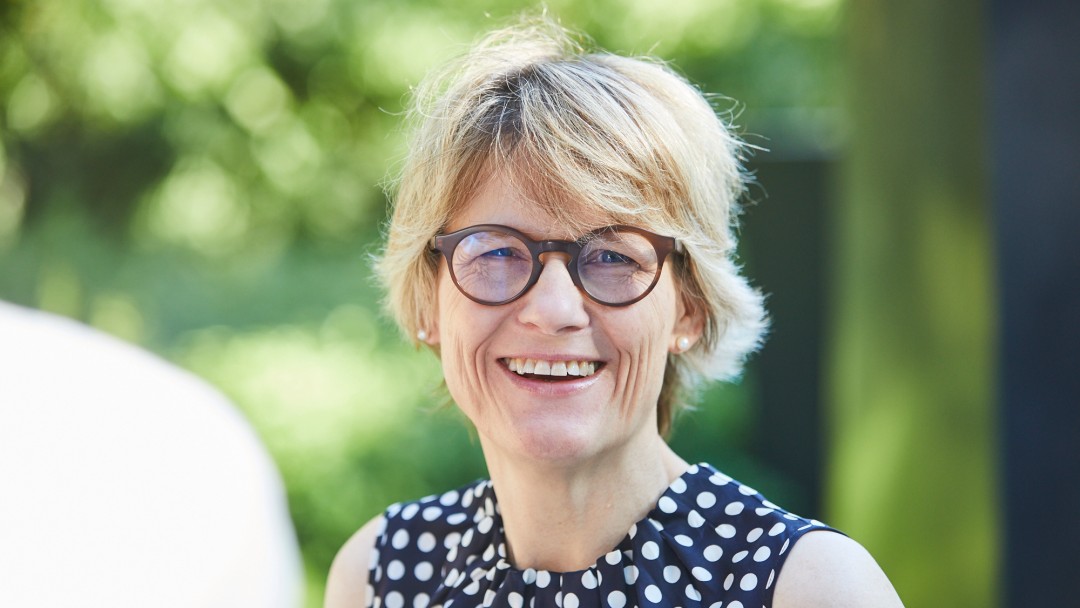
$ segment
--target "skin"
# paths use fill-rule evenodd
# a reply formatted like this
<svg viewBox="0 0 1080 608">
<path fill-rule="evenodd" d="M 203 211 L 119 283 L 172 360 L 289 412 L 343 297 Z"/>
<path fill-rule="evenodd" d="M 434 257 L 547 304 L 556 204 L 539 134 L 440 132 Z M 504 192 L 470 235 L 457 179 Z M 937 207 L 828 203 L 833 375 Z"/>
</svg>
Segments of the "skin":
<svg viewBox="0 0 1080 608">
<path fill-rule="evenodd" d="M 669 448 L 657 432 L 656 408 L 667 355 L 678 352 L 677 339 L 685 336 L 693 342 L 700 338 L 704 316 L 686 304 L 668 267 L 649 296 L 629 307 L 615 308 L 593 303 L 572 284 L 563 254 L 546 254 L 539 282 L 519 300 L 503 306 L 482 306 L 461 295 L 442 263 L 439 277 L 436 327 L 427 328 L 429 344 L 439 347 L 447 385 L 457 404 L 475 425 L 499 500 L 511 559 L 517 567 L 569 571 L 586 568 L 620 541 L 632 523 L 644 517 L 663 490 L 689 466 Z M 901 605 L 879 568 L 857 543 L 835 533 L 813 533 L 797 544 L 777 582 L 775 607 L 837 605 L 890 606 Z M 574 239 L 532 205 L 527 196 L 496 175 L 476 192 L 446 231 L 487 223 L 509 225 L 536 239 Z M 341 550 L 331 570 L 326 597 L 327 608 L 364 605 L 368 558 L 378 532 L 378 518 L 361 529 Z M 567 384 L 523 380 L 499 362 L 504 357 L 599 360 L 605 363 L 596 375 Z M 838 605 L 836 593 L 848 594 L 856 602 Z"/>
</svg>

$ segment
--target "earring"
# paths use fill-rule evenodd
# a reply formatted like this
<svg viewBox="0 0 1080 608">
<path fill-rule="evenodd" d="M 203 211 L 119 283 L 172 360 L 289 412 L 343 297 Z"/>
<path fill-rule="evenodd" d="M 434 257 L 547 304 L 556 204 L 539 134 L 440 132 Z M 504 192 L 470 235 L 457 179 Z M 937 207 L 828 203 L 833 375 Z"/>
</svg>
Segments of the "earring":
<svg viewBox="0 0 1080 608">
<path fill-rule="evenodd" d="M 417 339 L 422 342 L 426 342 L 428 338 L 428 334 L 426 330 L 420 328 L 417 332 Z"/>
<path fill-rule="evenodd" d="M 676 345 L 679 352 L 683 352 L 689 349 L 691 345 L 691 341 L 687 336 L 682 336 L 677 339 Z"/>
</svg>

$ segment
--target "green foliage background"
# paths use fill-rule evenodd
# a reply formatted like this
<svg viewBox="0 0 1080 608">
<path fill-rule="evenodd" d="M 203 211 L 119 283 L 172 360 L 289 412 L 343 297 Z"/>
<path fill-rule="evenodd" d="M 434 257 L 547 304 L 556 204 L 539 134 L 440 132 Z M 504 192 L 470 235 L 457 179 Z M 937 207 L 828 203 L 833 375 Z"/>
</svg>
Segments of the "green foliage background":
<svg viewBox="0 0 1080 608">
<path fill-rule="evenodd" d="M 256 427 L 282 470 L 308 573 L 308 606 L 320 606 L 323 580 L 333 554 L 352 531 L 386 505 L 471 481 L 484 473 L 479 451 L 458 414 L 440 404 L 438 363 L 430 354 L 409 349 L 380 314 L 366 258 L 375 249 L 388 202 L 381 185 L 402 158 L 400 116 L 409 89 L 430 68 L 533 3 L 424 0 L 40 0 L 0 4 L 0 298 L 68 315 L 151 349 L 208 379 L 236 401 Z M 546 8 L 570 27 L 588 32 L 603 48 L 625 53 L 650 53 L 669 59 L 704 90 L 728 96 L 750 142 L 782 152 L 818 153 L 833 146 L 839 133 L 836 41 L 841 10 L 838 0 L 551 0 Z M 746 455 L 754 395 L 752 367 L 744 384 L 714 389 L 676 431 L 677 446 L 689 460 L 711 460 L 781 501 L 798 500 L 800 489 Z"/>
</svg>

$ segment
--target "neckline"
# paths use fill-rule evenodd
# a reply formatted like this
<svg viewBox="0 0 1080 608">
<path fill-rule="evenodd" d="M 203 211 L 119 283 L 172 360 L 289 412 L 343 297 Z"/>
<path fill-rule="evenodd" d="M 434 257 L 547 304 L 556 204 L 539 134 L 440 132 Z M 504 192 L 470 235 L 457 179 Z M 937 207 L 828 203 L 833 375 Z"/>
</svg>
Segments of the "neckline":
<svg viewBox="0 0 1080 608">
<path fill-rule="evenodd" d="M 632 524 L 616 546 L 598 557 L 590 566 L 576 570 L 562 571 L 534 568 L 520 568 L 509 561 L 504 525 L 493 485 L 489 479 L 485 483 L 485 500 L 481 508 L 492 523 L 486 525 L 478 522 L 477 527 L 483 533 L 488 525 L 493 534 L 489 547 L 485 548 L 483 556 L 490 567 L 521 577 L 528 584 L 546 578 L 579 577 L 594 573 L 606 566 L 621 566 L 632 554 L 638 531 L 644 526 L 650 526 L 659 531 L 663 530 L 665 521 L 680 517 L 678 503 L 685 501 L 682 497 L 689 487 L 690 480 L 705 473 L 718 478 L 714 482 L 719 485 L 733 480 L 705 462 L 690 465 L 663 490 L 645 516 Z"/>
</svg>

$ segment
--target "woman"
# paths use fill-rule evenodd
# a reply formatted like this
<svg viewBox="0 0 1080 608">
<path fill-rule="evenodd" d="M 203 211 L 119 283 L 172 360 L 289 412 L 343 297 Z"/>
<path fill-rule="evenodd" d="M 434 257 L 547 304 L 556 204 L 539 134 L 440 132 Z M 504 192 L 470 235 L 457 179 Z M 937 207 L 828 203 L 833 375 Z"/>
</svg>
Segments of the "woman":
<svg viewBox="0 0 1080 608">
<path fill-rule="evenodd" d="M 559 27 L 541 21 L 495 33 L 418 92 L 414 132 L 379 270 L 388 290 L 389 308 L 405 331 L 439 353 L 449 393 L 477 430 L 491 479 L 419 501 L 395 505 L 360 530 L 339 553 L 328 580 L 327 607 L 614 606 L 896 606 L 900 601 L 873 559 L 853 541 L 815 522 L 789 514 L 708 465 L 688 465 L 663 440 L 678 404 L 698 382 L 736 375 L 744 356 L 756 348 L 766 323 L 761 298 L 736 271 L 733 220 L 745 184 L 739 161 L 742 148 L 700 93 L 658 62 L 583 51 Z"/>
</svg>

